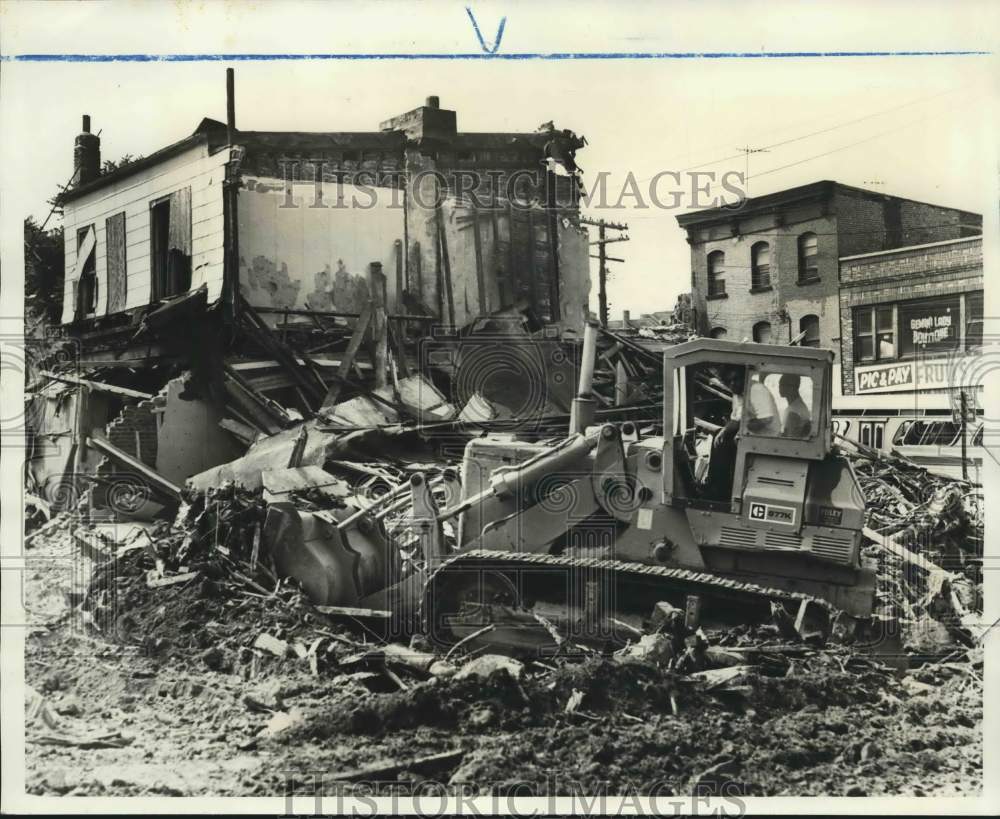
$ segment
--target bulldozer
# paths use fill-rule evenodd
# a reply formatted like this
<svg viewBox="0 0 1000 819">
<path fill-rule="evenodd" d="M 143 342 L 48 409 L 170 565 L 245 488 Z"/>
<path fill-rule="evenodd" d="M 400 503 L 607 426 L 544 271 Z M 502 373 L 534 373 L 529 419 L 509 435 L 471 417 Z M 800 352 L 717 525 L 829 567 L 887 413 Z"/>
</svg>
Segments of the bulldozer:
<svg viewBox="0 0 1000 819">
<path fill-rule="evenodd" d="M 428 524 L 427 570 L 421 613 L 427 635 L 436 643 L 450 646 L 476 633 L 506 631 L 504 638 L 530 645 L 536 629 L 523 627 L 533 620 L 571 643 L 605 644 L 631 637 L 658 602 L 665 601 L 706 620 L 727 623 L 765 621 L 779 605 L 793 617 L 843 617 L 861 623 L 872 615 L 875 597 L 875 565 L 860 554 L 866 504 L 850 462 L 836 451 L 831 435 L 832 352 L 823 349 L 699 338 L 675 345 L 663 353 L 663 424 L 640 430 L 635 424 L 596 424 L 592 385 L 596 329 L 588 326 L 567 438 L 550 444 L 495 437 L 475 438 L 465 446 L 459 502 L 439 511 L 427 495 L 415 514 Z M 457 550 L 443 553 L 439 526 L 448 519 L 457 530 Z"/>
</svg>

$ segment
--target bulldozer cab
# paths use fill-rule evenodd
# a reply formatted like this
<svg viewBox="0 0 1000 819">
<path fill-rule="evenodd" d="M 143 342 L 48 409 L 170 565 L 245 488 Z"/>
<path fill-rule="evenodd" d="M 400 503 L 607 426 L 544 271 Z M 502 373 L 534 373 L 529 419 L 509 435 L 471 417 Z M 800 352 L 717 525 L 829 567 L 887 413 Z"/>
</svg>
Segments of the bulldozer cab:
<svg viewBox="0 0 1000 819">
<path fill-rule="evenodd" d="M 762 521 L 788 525 L 794 517 L 800 519 L 810 462 L 824 461 L 831 452 L 832 428 L 830 421 L 833 353 L 822 349 L 734 342 L 718 339 L 697 339 L 675 346 L 664 353 L 664 427 L 663 502 L 740 513 L 744 501 L 749 499 L 755 482 L 767 485 L 770 499 L 779 494 L 778 502 L 758 503 L 748 510 Z"/>
</svg>

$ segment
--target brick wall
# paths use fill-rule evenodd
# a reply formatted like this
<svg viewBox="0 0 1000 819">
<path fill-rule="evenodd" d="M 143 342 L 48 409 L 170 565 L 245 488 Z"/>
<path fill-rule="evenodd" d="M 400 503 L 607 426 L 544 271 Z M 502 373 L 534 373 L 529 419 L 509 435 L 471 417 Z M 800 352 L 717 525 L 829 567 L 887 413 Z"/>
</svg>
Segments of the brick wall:
<svg viewBox="0 0 1000 819">
<path fill-rule="evenodd" d="M 160 399 L 154 398 L 124 408 L 118 417 L 107 425 L 107 439 L 111 444 L 137 458 L 147 465 L 155 467 L 157 452 L 157 427 L 156 416 L 153 410 Z"/>
<path fill-rule="evenodd" d="M 742 232 L 754 224 L 747 222 L 739 226 L 741 233 L 737 237 L 716 238 L 691 246 L 694 287 L 704 295 L 708 293 L 707 257 L 709 253 L 721 249 L 725 254 L 726 298 L 706 300 L 709 328 L 725 327 L 730 339 L 753 338 L 753 325 L 760 321 L 769 321 L 772 326 L 772 339 L 779 343 L 787 343 L 789 336 L 789 322 L 779 315 L 782 308 L 786 309 L 791 325 L 791 338 L 799 333 L 799 321 L 805 315 L 816 315 L 820 322 L 820 345 L 839 352 L 839 325 L 837 313 L 838 270 L 837 217 L 821 214 L 817 208 L 810 213 L 804 212 L 778 223 L 771 217 L 755 231 Z M 807 232 L 817 233 L 819 281 L 800 285 L 798 271 L 798 237 Z M 770 245 L 771 289 L 760 292 L 751 292 L 751 266 L 753 245 L 764 240 Z"/>
<path fill-rule="evenodd" d="M 724 327 L 730 339 L 751 338 L 755 322 L 770 321 L 773 339 L 786 342 L 790 331 L 780 311 L 787 311 L 793 337 L 799 333 L 799 320 L 806 315 L 819 316 L 820 345 L 845 358 L 850 352 L 851 337 L 841 305 L 839 258 L 909 245 L 956 239 L 981 228 L 981 216 L 962 211 L 838 185 L 819 188 L 813 196 L 776 207 L 754 210 L 752 205 L 744 212 L 735 209 L 730 216 L 715 210 L 705 221 L 688 226 L 688 240 L 691 247 L 692 285 L 697 303 L 704 297 L 709 328 Z M 798 281 L 798 236 L 808 231 L 817 233 L 820 282 L 802 285 Z M 771 243 L 771 291 L 751 292 L 751 247 L 761 240 Z M 718 249 L 726 253 L 726 298 L 708 298 L 707 256 Z M 918 274 L 926 268 L 926 261 L 914 258 L 899 268 L 900 275 Z"/>
<path fill-rule="evenodd" d="M 833 206 L 838 218 L 840 254 L 846 256 L 960 238 L 964 235 L 963 226 L 981 228 L 981 217 L 955 209 L 893 197 L 840 188 L 834 196 Z"/>
<path fill-rule="evenodd" d="M 841 287 L 839 303 L 842 328 L 842 387 L 845 395 L 854 394 L 853 308 L 866 305 L 888 304 L 922 298 L 957 294 L 983 289 L 983 282 L 982 237 L 927 247 L 918 247 L 862 258 L 840 260 Z"/>
</svg>

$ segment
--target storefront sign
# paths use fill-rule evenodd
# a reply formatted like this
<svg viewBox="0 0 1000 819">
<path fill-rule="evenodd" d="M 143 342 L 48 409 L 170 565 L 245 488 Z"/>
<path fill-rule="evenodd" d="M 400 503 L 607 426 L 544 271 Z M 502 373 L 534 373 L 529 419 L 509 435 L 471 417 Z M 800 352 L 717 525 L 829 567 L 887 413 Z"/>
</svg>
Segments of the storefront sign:
<svg viewBox="0 0 1000 819">
<path fill-rule="evenodd" d="M 956 373 L 964 375 L 969 372 L 968 368 L 960 366 L 962 359 L 950 358 L 944 358 L 928 361 L 911 361 L 856 367 L 854 374 L 856 394 L 882 393 L 951 388 L 960 386 L 954 383 Z"/>
<path fill-rule="evenodd" d="M 932 344 L 944 341 L 951 336 L 952 317 L 949 313 L 944 315 L 928 316 L 909 319 L 909 327 L 914 344 L 921 345 Z"/>
<path fill-rule="evenodd" d="M 899 304 L 900 353 L 904 356 L 925 354 L 936 355 L 945 354 L 956 350 L 960 337 L 959 333 L 960 299 L 957 295 L 935 299 L 907 302 Z"/>
</svg>

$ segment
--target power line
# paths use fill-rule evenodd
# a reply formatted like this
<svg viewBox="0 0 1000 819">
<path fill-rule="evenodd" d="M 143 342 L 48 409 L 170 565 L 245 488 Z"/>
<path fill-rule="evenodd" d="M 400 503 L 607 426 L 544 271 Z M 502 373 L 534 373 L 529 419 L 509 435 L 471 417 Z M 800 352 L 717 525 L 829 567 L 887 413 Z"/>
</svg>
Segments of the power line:
<svg viewBox="0 0 1000 819">
<path fill-rule="evenodd" d="M 760 172 L 749 178 L 755 178 L 789 168 L 845 150 L 881 137 L 929 120 L 952 114 L 955 109 L 951 108 L 936 114 L 916 119 L 882 132 L 810 157 Z M 977 97 L 972 97 L 967 103 L 974 101 Z"/>
<path fill-rule="evenodd" d="M 757 151 L 766 151 L 837 130 L 870 119 L 888 114 L 902 109 L 934 100 L 940 97 L 956 93 L 964 89 L 960 86 L 926 97 L 921 98 L 845 121 L 814 131 L 760 147 Z M 682 169 L 677 173 L 682 173 L 741 158 L 745 155 L 745 149 L 740 149 L 739 153 L 695 164 Z M 637 180 L 642 182 L 651 180 L 653 176 Z"/>
</svg>

